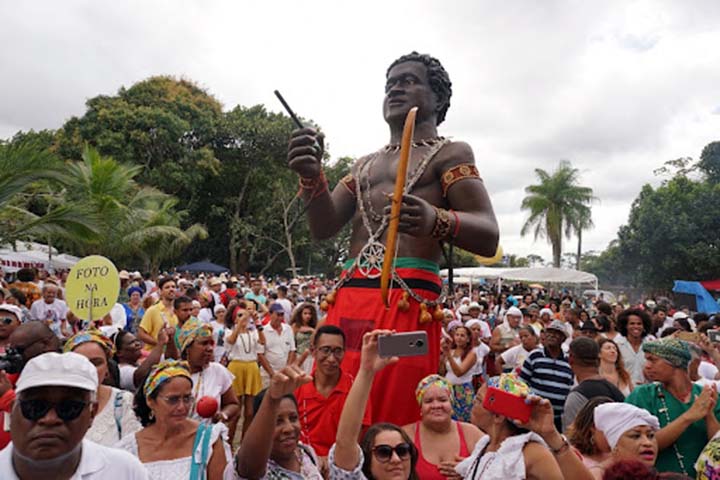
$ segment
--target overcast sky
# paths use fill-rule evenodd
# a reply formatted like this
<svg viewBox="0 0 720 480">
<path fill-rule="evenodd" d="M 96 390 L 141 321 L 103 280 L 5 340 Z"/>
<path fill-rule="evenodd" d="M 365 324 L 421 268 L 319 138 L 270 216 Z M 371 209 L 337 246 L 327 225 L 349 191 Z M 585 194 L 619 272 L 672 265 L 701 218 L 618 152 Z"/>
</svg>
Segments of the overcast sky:
<svg viewBox="0 0 720 480">
<path fill-rule="evenodd" d="M 271 110 L 281 110 L 271 91 L 279 88 L 297 112 L 318 122 L 326 132 L 331 156 L 361 156 L 387 143 L 388 133 L 381 114 L 385 69 L 395 58 L 412 50 L 433 54 L 445 65 L 453 83 L 452 104 L 440 134 L 470 142 L 500 223 L 502 244 L 506 253 L 551 255 L 547 241 L 519 236 L 527 213 L 519 210 L 525 187 L 535 181 L 534 168 L 553 170 L 561 159 L 570 160 L 582 173 L 582 184 L 592 187 L 599 200 L 592 210 L 595 228 L 584 235 L 584 250 L 603 250 L 626 221 L 631 204 L 644 182 L 659 183 L 652 171 L 667 160 L 685 156 L 698 157 L 704 145 L 720 137 L 720 2 L 714 1 L 457 1 L 257 1 L 65 1 L 0 0 L 0 66 L 0 138 L 7 138 L 19 130 L 57 128 L 71 116 L 84 114 L 84 101 L 99 94 L 111 94 L 151 75 L 168 74 L 192 79 L 218 98 L 226 109 L 263 103 Z M 563 249 L 576 251 L 574 238 Z"/>
</svg>

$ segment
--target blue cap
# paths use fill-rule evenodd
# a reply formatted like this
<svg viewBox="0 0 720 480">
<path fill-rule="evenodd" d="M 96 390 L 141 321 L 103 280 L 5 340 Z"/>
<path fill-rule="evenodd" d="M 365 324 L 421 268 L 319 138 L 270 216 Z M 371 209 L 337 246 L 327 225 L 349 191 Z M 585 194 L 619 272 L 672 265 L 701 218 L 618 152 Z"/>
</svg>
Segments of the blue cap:
<svg viewBox="0 0 720 480">
<path fill-rule="evenodd" d="M 274 312 L 284 312 L 283 306 L 278 303 L 274 303 L 270 306 L 269 310 L 271 313 Z"/>
</svg>

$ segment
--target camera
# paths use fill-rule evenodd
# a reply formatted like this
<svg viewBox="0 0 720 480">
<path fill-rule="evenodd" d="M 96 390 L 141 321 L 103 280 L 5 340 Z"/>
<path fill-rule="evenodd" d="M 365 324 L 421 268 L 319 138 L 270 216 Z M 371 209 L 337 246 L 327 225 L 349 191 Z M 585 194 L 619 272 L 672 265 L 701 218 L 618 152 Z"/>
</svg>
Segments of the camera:
<svg viewBox="0 0 720 480">
<path fill-rule="evenodd" d="M 24 366 L 24 360 L 22 356 L 18 351 L 13 348 L 8 348 L 5 354 L 0 356 L 0 369 L 8 373 L 13 374 L 20 373 Z"/>
</svg>

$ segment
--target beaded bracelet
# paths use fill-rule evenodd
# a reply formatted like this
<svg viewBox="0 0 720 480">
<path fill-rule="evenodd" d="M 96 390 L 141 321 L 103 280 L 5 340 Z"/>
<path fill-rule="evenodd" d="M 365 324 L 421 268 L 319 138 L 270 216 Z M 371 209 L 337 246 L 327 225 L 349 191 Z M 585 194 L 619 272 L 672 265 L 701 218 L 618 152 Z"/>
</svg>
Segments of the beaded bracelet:
<svg viewBox="0 0 720 480">
<path fill-rule="evenodd" d="M 314 178 L 299 177 L 299 182 L 300 190 L 297 194 L 301 195 L 306 192 L 310 192 L 311 193 L 309 201 L 311 201 L 328 191 L 328 182 L 324 174 L 324 171 L 321 170 L 320 175 Z"/>
<path fill-rule="evenodd" d="M 434 206 L 432 207 L 435 209 L 436 215 L 435 224 L 431 233 L 432 237 L 440 239 L 444 239 L 449 236 L 452 228 L 452 223 L 448 211 Z"/>
</svg>

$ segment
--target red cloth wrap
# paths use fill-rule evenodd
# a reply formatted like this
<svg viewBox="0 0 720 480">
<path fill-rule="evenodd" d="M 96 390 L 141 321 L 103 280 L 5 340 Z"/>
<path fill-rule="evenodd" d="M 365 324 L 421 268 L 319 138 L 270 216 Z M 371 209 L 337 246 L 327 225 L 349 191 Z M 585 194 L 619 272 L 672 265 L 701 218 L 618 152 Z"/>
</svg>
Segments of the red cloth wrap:
<svg viewBox="0 0 720 480">
<path fill-rule="evenodd" d="M 420 413 L 415 397 L 415 390 L 420 380 L 429 374 L 437 373 L 440 353 L 441 323 L 436 321 L 420 324 L 420 304 L 412 298 L 408 299 L 410 306 L 408 311 L 402 312 L 397 309 L 398 300 L 402 298 L 403 290 L 394 284 L 389 297 L 390 308 L 386 310 L 381 298 L 378 279 L 376 288 L 344 286 L 337 291 L 334 303 L 330 308 L 325 324 L 340 326 L 346 336 L 346 351 L 342 366 L 343 371 L 355 377 L 359 368 L 363 334 L 376 329 L 386 329 L 401 332 L 424 330 L 428 336 L 428 355 L 402 358 L 397 363 L 387 366 L 376 375 L 370 395 L 372 410 L 372 422 L 390 422 L 400 426 L 417 421 Z M 397 273 L 405 280 L 418 279 L 434 283 L 440 292 L 441 280 L 437 274 L 417 268 L 396 268 Z M 416 288 L 412 288 L 415 293 L 431 301 L 437 300 L 438 292 Z M 356 271 L 352 278 L 365 279 Z M 343 270 L 342 279 L 348 273 Z"/>
</svg>

